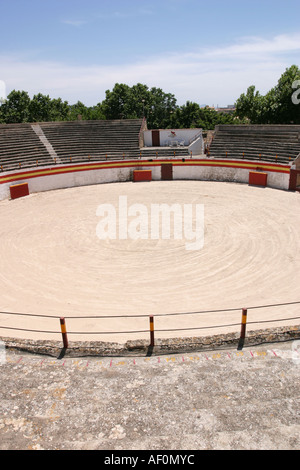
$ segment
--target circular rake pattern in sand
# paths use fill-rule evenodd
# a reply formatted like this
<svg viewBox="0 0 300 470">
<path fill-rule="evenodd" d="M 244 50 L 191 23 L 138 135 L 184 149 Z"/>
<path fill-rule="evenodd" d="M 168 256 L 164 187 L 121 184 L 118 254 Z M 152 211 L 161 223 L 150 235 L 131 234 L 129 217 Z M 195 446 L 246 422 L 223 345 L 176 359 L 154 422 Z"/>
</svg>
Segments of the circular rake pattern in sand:
<svg viewBox="0 0 300 470">
<path fill-rule="evenodd" d="M 26 198 L 0 202 L 1 232 L 0 311 L 52 315 L 55 319 L 1 316 L 1 325 L 40 330 L 59 330 L 57 317 L 82 317 L 68 321 L 68 330 L 88 333 L 70 338 L 81 340 L 123 341 L 149 336 L 145 334 L 91 335 L 90 332 L 148 330 L 148 319 L 137 315 L 181 313 L 241 308 L 252 306 L 297 301 L 300 296 L 300 201 L 299 194 L 265 188 L 258 188 L 237 184 L 213 182 L 173 181 L 132 184 L 128 183 L 106 184 L 33 194 Z M 172 233 L 169 240 L 157 239 L 138 240 L 99 239 L 96 231 L 100 219 L 96 210 L 100 204 L 112 204 L 118 212 L 119 196 L 126 196 L 128 205 L 143 204 L 151 214 L 151 204 L 201 204 L 204 208 L 204 247 L 190 252 L 186 248 L 187 239 L 175 240 Z M 180 329 L 221 325 L 240 322 L 240 311 L 160 317 L 155 318 L 155 329 Z M 294 317 L 298 306 L 275 309 L 252 310 L 250 320 L 286 318 Z M 159 333 L 161 337 L 198 335 L 217 333 L 215 329 Z M 53 335 L 0 330 L 0 335 L 31 337 L 35 339 L 53 338 Z M 126 318 L 99 319 L 89 318 L 103 315 Z"/>
</svg>

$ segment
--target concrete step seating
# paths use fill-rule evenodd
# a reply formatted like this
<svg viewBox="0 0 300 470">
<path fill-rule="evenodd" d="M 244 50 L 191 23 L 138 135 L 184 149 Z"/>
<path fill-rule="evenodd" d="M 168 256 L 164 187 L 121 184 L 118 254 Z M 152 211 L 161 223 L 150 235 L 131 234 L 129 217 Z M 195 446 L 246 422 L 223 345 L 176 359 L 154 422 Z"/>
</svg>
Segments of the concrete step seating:
<svg viewBox="0 0 300 470">
<path fill-rule="evenodd" d="M 48 140 L 63 163 L 102 160 L 108 159 L 139 158 L 139 133 L 141 128 L 142 120 L 89 121 L 64 122 L 58 123 L 41 123 L 40 126 Z"/>
<path fill-rule="evenodd" d="M 145 147 L 141 148 L 140 153 L 140 154 L 143 159 L 148 158 L 146 159 L 167 158 L 174 158 L 172 157 L 179 158 L 177 157 L 186 158 L 190 158 L 189 152 L 187 146 L 183 147 L 169 148 L 163 147 Z"/>
<path fill-rule="evenodd" d="M 48 165 L 53 164 L 53 160 L 38 137 L 33 131 L 30 124 L 11 124 L 7 125 L 0 125 L 0 171 L 8 171 L 23 168 L 28 168 L 40 165 Z"/>
<path fill-rule="evenodd" d="M 39 166 L 52 165 L 56 163 L 72 163 L 104 160 L 109 159 L 140 158 L 139 136 L 143 120 L 92 121 L 53 122 L 28 124 L 14 124 L 0 125 L 0 171 L 9 171 L 21 168 L 27 168 Z M 55 161 L 49 150 L 34 130 L 38 124 L 50 145 L 60 161 Z"/>
<path fill-rule="evenodd" d="M 243 159 L 282 163 L 290 163 L 300 154 L 300 126 L 271 125 L 267 126 L 240 126 L 218 125 L 216 129 L 215 135 L 209 149 L 209 156 L 217 158 Z"/>
</svg>

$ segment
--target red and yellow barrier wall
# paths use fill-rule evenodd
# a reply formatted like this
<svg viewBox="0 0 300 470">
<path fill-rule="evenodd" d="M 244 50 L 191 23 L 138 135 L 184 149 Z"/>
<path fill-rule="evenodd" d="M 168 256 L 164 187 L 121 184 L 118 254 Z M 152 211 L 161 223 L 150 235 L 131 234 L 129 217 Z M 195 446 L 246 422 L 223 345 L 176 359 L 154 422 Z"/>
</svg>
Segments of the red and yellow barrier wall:
<svg viewBox="0 0 300 470">
<path fill-rule="evenodd" d="M 164 162 L 173 163 L 173 180 L 183 180 L 225 181 L 249 184 L 250 173 L 264 173 L 264 177 L 258 175 L 251 181 L 266 181 L 266 185 L 273 188 L 287 190 L 289 189 L 291 165 L 272 164 L 242 160 L 228 160 L 204 158 L 198 159 L 191 159 L 160 159 L 152 161 L 142 160 L 107 161 L 92 163 L 83 163 L 68 165 L 54 165 L 50 167 L 42 167 L 31 169 L 0 173 L 0 200 L 11 198 L 11 186 L 27 183 L 29 192 L 30 193 L 80 186 L 113 182 L 132 181 L 134 170 L 151 170 L 151 180 L 161 180 L 161 167 Z"/>
</svg>

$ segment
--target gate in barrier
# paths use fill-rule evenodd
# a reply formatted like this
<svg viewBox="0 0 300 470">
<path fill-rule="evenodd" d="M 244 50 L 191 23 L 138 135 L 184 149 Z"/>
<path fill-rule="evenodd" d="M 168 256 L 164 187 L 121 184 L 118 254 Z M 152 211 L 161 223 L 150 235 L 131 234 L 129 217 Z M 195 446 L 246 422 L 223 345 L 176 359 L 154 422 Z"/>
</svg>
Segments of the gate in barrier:
<svg viewBox="0 0 300 470">
<path fill-rule="evenodd" d="M 300 193 L 300 170 L 296 170 L 292 169 L 290 171 L 290 179 L 289 190 L 295 191 L 299 191 Z"/>
</svg>

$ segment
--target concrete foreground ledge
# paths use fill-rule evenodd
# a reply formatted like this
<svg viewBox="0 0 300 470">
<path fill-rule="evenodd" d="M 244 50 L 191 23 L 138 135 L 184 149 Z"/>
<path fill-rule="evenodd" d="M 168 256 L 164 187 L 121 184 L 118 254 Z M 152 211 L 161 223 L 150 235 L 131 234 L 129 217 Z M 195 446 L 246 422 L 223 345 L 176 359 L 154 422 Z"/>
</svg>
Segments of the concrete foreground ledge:
<svg viewBox="0 0 300 470">
<path fill-rule="evenodd" d="M 149 342 L 145 340 L 140 340 L 128 341 L 123 344 L 117 343 L 96 341 L 70 342 L 68 349 L 64 349 L 62 342 L 47 340 L 37 340 L 23 339 L 0 337 L 0 339 L 5 345 L 6 349 L 22 351 L 27 353 L 48 355 L 54 357 L 76 357 L 97 356 L 101 357 L 144 356 L 182 353 L 186 352 L 208 350 L 215 350 L 225 348 L 238 348 L 239 342 L 239 335 L 236 333 L 229 333 L 225 334 L 197 337 L 181 337 L 165 339 L 156 339 L 154 347 L 149 346 Z M 281 342 L 300 339 L 300 325 L 284 327 L 248 331 L 243 346 L 259 345 L 264 343 Z"/>
</svg>

